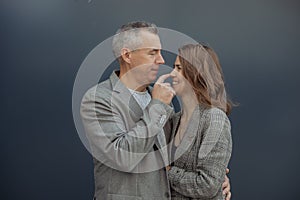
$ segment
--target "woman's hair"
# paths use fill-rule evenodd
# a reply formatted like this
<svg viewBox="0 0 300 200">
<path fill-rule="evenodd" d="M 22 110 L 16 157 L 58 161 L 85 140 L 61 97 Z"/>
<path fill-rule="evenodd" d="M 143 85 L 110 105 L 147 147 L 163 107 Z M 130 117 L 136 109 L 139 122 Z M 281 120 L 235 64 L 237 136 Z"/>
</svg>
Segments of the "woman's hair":
<svg viewBox="0 0 300 200">
<path fill-rule="evenodd" d="M 204 105 L 208 107 L 217 107 L 224 111 L 228 115 L 229 115 L 233 104 L 227 96 L 226 93 L 224 81 L 224 78 L 219 60 L 217 55 L 212 48 L 204 45 L 198 44 L 189 44 L 182 46 L 179 50 L 179 59 L 182 66 L 182 71 L 183 75 L 189 82 L 193 88 L 199 103 Z"/>
</svg>

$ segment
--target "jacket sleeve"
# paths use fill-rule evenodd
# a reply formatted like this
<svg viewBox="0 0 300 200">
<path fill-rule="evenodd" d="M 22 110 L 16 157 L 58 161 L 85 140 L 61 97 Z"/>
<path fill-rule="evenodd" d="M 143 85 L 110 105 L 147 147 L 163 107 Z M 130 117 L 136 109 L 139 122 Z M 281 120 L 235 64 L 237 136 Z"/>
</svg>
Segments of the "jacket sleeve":
<svg viewBox="0 0 300 200">
<path fill-rule="evenodd" d="M 135 126 L 128 130 L 128 126 L 124 121 L 122 113 L 126 112 L 130 112 L 128 106 L 121 111 L 119 107 L 114 105 L 110 97 L 104 95 L 96 94 L 96 90 L 89 90 L 83 98 L 81 105 L 81 115 L 83 123 L 90 145 L 93 156 L 103 163 L 113 168 L 123 171 L 129 172 L 133 171 L 140 162 L 145 156 L 152 156 L 155 163 L 155 155 L 147 155 L 152 150 L 158 134 L 163 130 L 163 127 L 173 110 L 170 106 L 163 103 L 157 100 L 152 100 L 144 111 L 142 116 Z"/>
<path fill-rule="evenodd" d="M 185 169 L 174 166 L 170 169 L 168 173 L 171 185 L 174 190 L 185 196 L 193 198 L 209 199 L 215 196 L 220 190 L 225 177 L 225 171 L 229 161 L 231 154 L 232 147 L 230 122 L 225 113 L 216 108 L 212 108 L 205 116 L 205 123 L 201 134 L 202 138 L 199 148 L 196 169 L 195 171 L 188 171 Z"/>
</svg>

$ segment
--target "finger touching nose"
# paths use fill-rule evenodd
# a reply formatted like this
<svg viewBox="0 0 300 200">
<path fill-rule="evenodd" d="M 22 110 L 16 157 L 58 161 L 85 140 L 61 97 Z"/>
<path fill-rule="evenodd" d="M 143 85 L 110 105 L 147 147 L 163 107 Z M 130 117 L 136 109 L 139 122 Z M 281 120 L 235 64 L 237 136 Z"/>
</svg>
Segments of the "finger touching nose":
<svg viewBox="0 0 300 200">
<path fill-rule="evenodd" d="M 164 82 L 167 78 L 171 77 L 171 74 L 163 74 L 165 75 L 161 75 L 157 80 L 156 83 L 164 83 Z"/>
<path fill-rule="evenodd" d="M 173 69 L 170 74 L 173 76 L 176 76 L 176 71 L 177 70 Z"/>
</svg>

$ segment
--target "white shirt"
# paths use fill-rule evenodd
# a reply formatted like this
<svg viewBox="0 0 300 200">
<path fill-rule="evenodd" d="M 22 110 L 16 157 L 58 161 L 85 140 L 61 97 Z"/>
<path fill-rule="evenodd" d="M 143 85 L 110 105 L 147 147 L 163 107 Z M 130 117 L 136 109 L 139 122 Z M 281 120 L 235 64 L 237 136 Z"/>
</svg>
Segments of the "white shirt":
<svg viewBox="0 0 300 200">
<path fill-rule="evenodd" d="M 143 92 L 139 92 L 128 88 L 130 92 L 133 96 L 139 105 L 142 109 L 143 110 L 145 109 L 150 102 L 151 100 L 151 96 L 148 92 L 148 91 Z"/>
</svg>

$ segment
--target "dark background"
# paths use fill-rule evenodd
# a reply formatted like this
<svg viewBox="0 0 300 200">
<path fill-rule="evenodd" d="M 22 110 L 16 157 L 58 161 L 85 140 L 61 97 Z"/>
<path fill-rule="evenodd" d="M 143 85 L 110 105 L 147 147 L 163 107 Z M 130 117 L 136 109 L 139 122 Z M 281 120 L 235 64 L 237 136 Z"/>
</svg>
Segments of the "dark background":
<svg viewBox="0 0 300 200">
<path fill-rule="evenodd" d="M 141 20 L 151 21 L 161 27 L 173 29 L 184 33 L 197 40 L 209 43 L 218 52 L 223 68 L 229 93 L 234 101 L 239 102 L 240 106 L 235 108 L 231 116 L 234 147 L 230 167 L 230 176 L 233 196 L 232 200 L 268 199 L 272 200 L 300 198 L 299 182 L 300 178 L 300 134 L 299 108 L 300 96 L 298 87 L 300 83 L 299 75 L 300 17 L 300 2 L 296 0 L 219 0 L 174 0 L 170 1 L 156 0 L 91 0 L 50 0 L 0 0 L 0 50 L 1 124 L 0 155 L 1 156 L 0 181 L 1 199 L 86 200 L 92 199 L 93 191 L 93 168 L 91 156 L 82 144 L 75 129 L 72 114 L 72 90 L 77 71 L 88 53 L 101 42 L 114 34 L 117 28 L 128 21 Z"/>
</svg>

